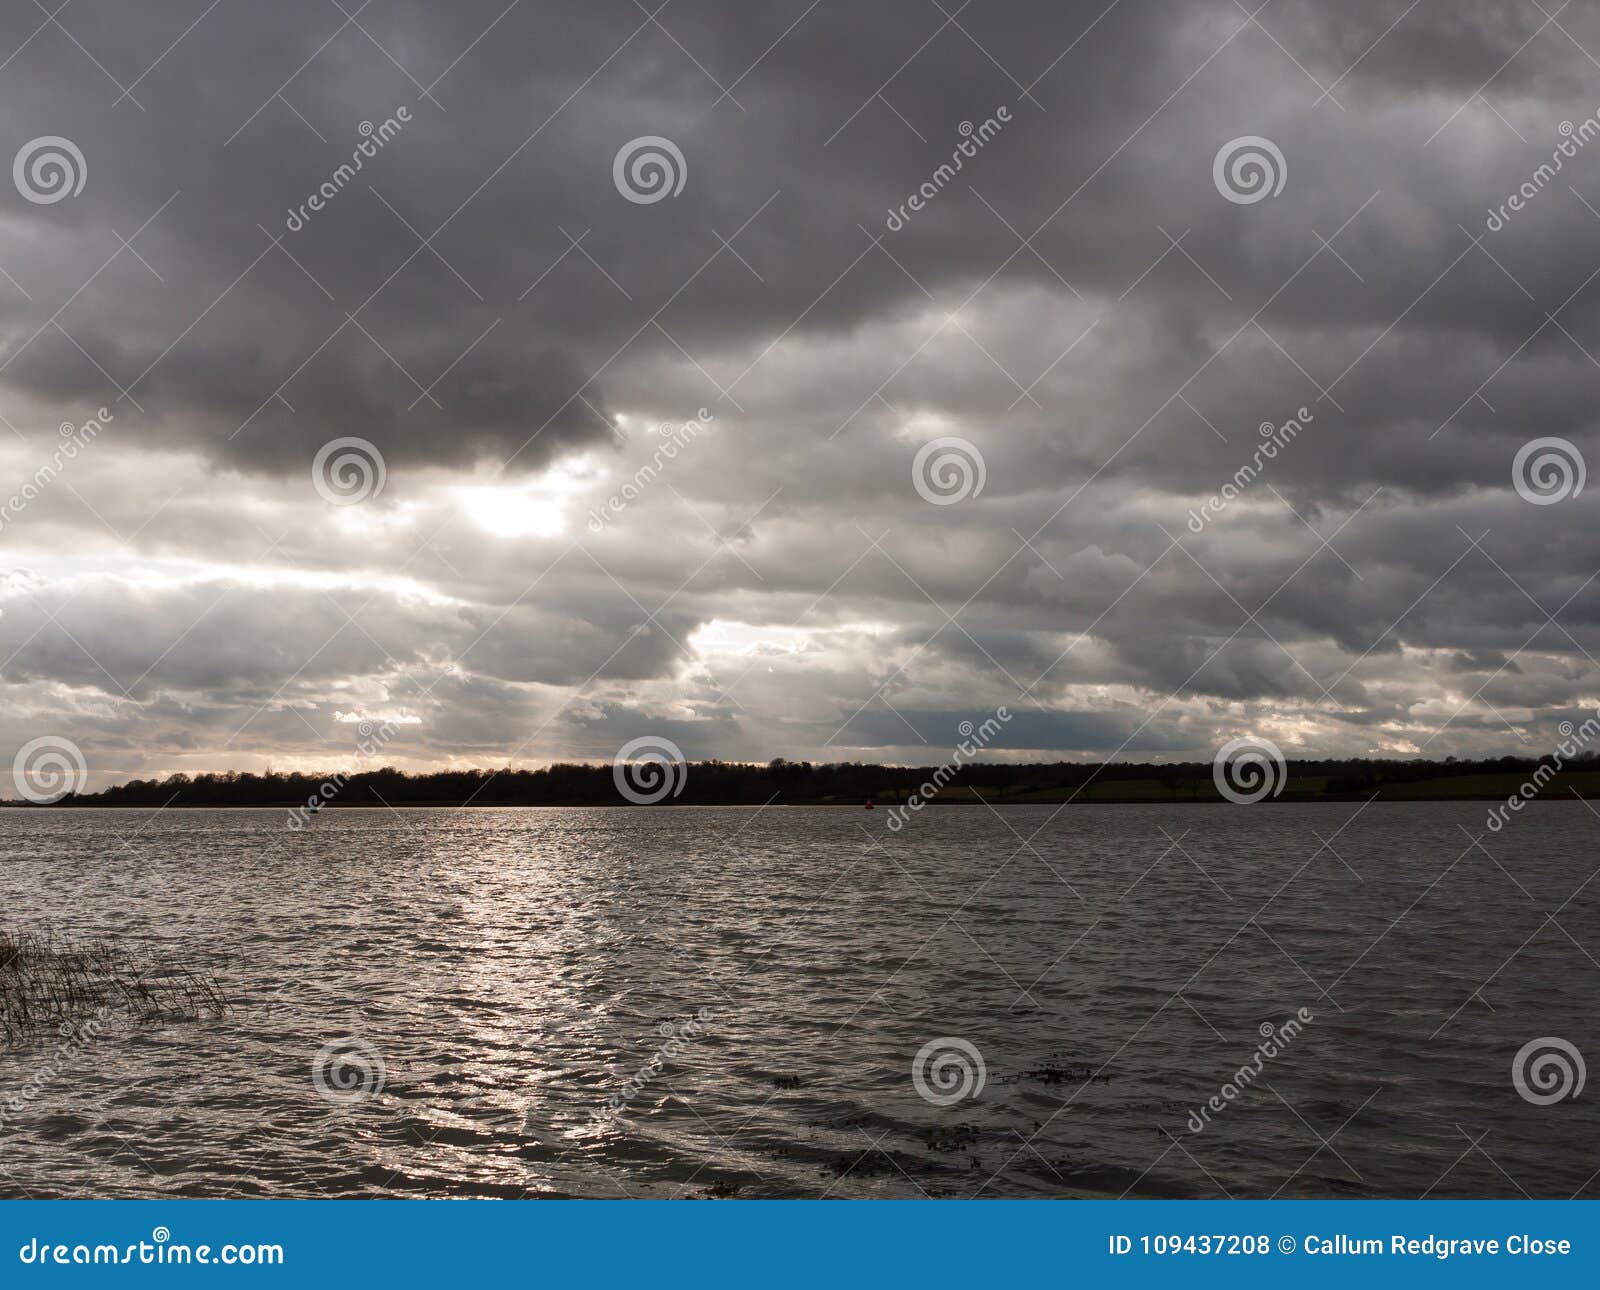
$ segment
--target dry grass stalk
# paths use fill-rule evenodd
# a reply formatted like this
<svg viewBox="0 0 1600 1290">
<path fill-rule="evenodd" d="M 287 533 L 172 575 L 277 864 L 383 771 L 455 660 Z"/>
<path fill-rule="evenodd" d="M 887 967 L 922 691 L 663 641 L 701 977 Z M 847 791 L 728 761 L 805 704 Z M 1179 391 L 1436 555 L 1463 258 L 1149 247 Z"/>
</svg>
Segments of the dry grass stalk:
<svg viewBox="0 0 1600 1290">
<path fill-rule="evenodd" d="M 159 958 L 138 958 L 113 939 L 64 939 L 48 933 L 22 932 L 0 928 L 0 1039 L 17 1039 L 47 1028 L 72 1025 L 103 1010 L 136 1021 L 168 1019 L 189 1020 L 222 1015 L 228 1006 L 215 979 L 208 973 Z"/>
</svg>

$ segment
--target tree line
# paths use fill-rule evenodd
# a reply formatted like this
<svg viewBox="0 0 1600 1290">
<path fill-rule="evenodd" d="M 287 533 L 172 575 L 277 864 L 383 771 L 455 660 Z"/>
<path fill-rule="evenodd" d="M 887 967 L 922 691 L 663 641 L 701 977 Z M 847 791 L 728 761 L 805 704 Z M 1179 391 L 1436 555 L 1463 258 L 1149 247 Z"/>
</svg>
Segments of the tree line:
<svg viewBox="0 0 1600 1290">
<path fill-rule="evenodd" d="M 297 806 L 317 797 L 330 806 L 435 806 L 626 805 L 611 764 L 558 763 L 542 768 L 452 770 L 412 773 L 389 767 L 323 774 L 235 771 L 134 780 L 94 793 L 69 795 L 58 806 Z M 856 762 L 816 763 L 777 758 L 765 764 L 713 760 L 681 764 L 672 780 L 679 790 L 662 797 L 662 805 L 700 805 L 901 802 L 932 781 L 935 767 L 905 767 Z M 972 762 L 940 777 L 944 786 L 931 795 L 934 802 L 1004 801 L 1078 793 L 1096 800 L 1218 801 L 1211 763 Z M 1544 759 L 1505 757 L 1481 760 L 1322 759 L 1290 761 L 1281 799 L 1308 800 L 1365 797 L 1384 788 L 1469 776 L 1523 777 Z M 1569 771 L 1600 770 L 1591 751 L 1566 764 Z M 1498 788 L 1485 787 L 1482 796 L 1499 796 Z"/>
</svg>

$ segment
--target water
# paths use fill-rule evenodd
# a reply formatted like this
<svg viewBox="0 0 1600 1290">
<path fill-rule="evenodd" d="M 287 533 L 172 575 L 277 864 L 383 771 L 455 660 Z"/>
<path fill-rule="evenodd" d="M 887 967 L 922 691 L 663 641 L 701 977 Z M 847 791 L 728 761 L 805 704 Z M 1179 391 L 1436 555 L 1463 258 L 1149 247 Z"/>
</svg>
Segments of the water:
<svg viewBox="0 0 1600 1290">
<path fill-rule="evenodd" d="M 894 835 L 882 809 L 327 810 L 301 834 L 285 830 L 283 811 L 0 811 L 4 922 L 77 934 L 116 933 L 215 969 L 234 1004 L 225 1019 L 115 1026 L 74 1053 L 52 1034 L 0 1051 L 0 1196 L 988 1196 L 1595 1197 L 1597 1093 L 1535 1106 L 1513 1088 L 1512 1058 L 1529 1039 L 1561 1036 L 1592 1061 L 1599 1057 L 1600 821 L 1583 802 L 1536 803 L 1500 835 L 1483 833 L 1483 804 L 1186 806 L 931 808 Z M 912 1057 L 931 1040 L 969 1043 L 984 1067 L 960 1051 L 974 1096 L 935 1106 L 913 1084 Z M 1263 1024 L 1281 1025 L 1303 1008 L 1311 1015 L 1232 1099 L 1218 1090 L 1258 1052 Z M 321 1062 L 318 1050 L 344 1038 L 359 1041 L 356 1065 Z M 1189 1116 L 1215 1095 L 1223 1109 L 1192 1133 Z"/>
</svg>

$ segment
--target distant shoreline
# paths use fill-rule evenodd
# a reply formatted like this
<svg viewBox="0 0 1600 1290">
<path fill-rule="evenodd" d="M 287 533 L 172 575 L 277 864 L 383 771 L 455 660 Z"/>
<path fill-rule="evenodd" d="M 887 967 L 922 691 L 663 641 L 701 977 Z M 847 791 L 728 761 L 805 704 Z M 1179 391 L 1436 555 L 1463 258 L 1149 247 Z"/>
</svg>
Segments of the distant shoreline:
<svg viewBox="0 0 1600 1290">
<path fill-rule="evenodd" d="M 886 809 L 906 804 L 900 799 L 878 798 L 870 809 L 865 801 L 815 800 L 701 800 L 649 803 L 578 801 L 507 802 L 414 801 L 410 802 L 327 801 L 321 810 L 382 811 L 386 810 L 573 809 L 804 809 L 825 808 L 847 810 Z M 1235 806 L 1223 797 L 1081 796 L 1053 796 L 935 799 L 926 801 L 917 809 L 1046 806 Z M 41 805 L 17 800 L 0 800 L 0 809 L 37 810 L 296 810 L 305 806 L 303 801 L 259 802 L 173 802 L 161 804 L 68 799 Z M 1289 794 L 1265 798 L 1254 805 L 1288 805 L 1358 803 L 1417 804 L 1439 802 L 1504 802 L 1509 794 L 1483 793 L 1385 793 L 1380 789 L 1368 794 L 1313 795 Z M 1600 790 L 1581 793 L 1568 789 L 1544 795 L 1543 801 L 1600 801 Z"/>
<path fill-rule="evenodd" d="M 1210 763 L 1012 763 L 975 761 L 932 768 L 858 763 L 649 761 L 407 773 L 391 767 L 351 771 L 175 774 L 160 780 L 135 779 L 92 793 L 70 794 L 47 803 L 13 799 L 0 805 L 20 809 L 135 809 L 256 808 L 289 812 L 304 825 L 320 809 L 446 809 L 526 807 L 711 806 L 751 808 L 771 806 L 862 808 L 869 802 L 900 816 L 928 807 L 1046 805 L 1227 805 L 1235 802 L 1330 803 L 1464 801 L 1523 805 L 1532 800 L 1600 800 L 1600 758 L 1586 752 L 1568 762 L 1507 757 L 1473 762 L 1340 759 L 1247 763 L 1236 781 Z"/>
</svg>

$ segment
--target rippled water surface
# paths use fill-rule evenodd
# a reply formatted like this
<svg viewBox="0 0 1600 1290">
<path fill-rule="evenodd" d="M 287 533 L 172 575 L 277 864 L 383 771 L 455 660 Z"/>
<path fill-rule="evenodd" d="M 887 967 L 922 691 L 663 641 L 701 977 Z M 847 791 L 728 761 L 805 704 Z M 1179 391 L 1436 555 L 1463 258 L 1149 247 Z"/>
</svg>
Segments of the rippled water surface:
<svg viewBox="0 0 1600 1290">
<path fill-rule="evenodd" d="M 224 1019 L 117 1025 L 76 1052 L 50 1034 L 0 1050 L 0 1195 L 851 1196 L 1567 1196 L 1600 1194 L 1600 1090 L 1536 1106 L 1512 1086 L 1512 1059 L 1528 1040 L 1553 1035 L 1600 1059 L 1600 821 L 1584 803 L 1537 803 L 1496 836 L 1478 804 L 932 808 L 891 834 L 886 813 L 827 808 L 405 811 L 329 810 L 294 834 L 278 810 L 0 811 L 0 880 L 6 926 L 120 936 L 215 969 L 233 1005 Z M 912 1059 L 934 1039 L 962 1039 L 983 1065 L 957 1047 L 926 1088 L 968 1095 L 942 1106 L 918 1093 Z M 351 1038 L 373 1057 L 321 1072 L 367 1096 L 333 1102 L 312 1078 L 323 1045 Z M 1231 1099 L 1218 1092 L 1300 1008 L 1312 1016 Z M 1193 1133 L 1190 1114 L 1215 1095 L 1223 1109 Z"/>
</svg>

